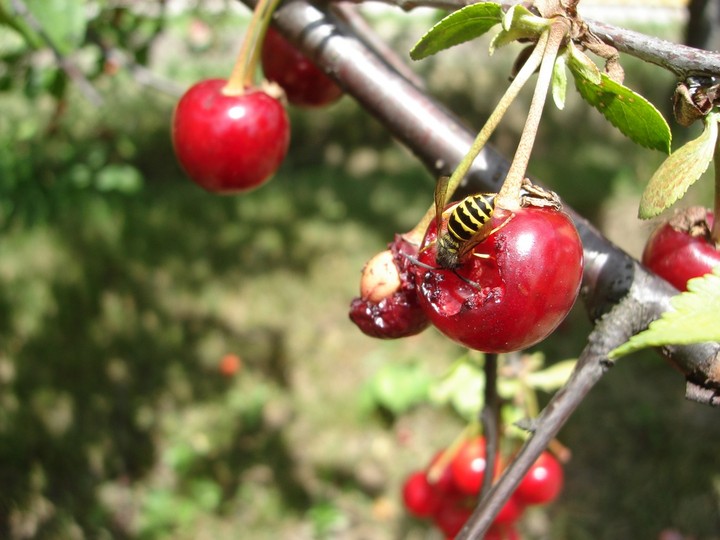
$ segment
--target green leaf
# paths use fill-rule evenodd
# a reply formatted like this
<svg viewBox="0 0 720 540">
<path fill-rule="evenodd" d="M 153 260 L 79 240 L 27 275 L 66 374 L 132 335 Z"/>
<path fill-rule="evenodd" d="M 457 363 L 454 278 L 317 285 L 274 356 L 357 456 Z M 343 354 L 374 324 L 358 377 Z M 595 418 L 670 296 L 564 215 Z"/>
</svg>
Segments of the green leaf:
<svg viewBox="0 0 720 540">
<path fill-rule="evenodd" d="M 461 417 L 468 421 L 475 419 L 483 404 L 483 392 L 485 384 L 485 378 L 484 373 L 478 365 L 466 360 L 455 363 L 449 372 L 439 381 L 432 386 L 429 393 L 431 401 L 439 405 L 449 404 Z"/>
<path fill-rule="evenodd" d="M 388 363 L 378 370 L 370 382 L 372 393 L 377 404 L 387 409 L 394 414 L 401 414 L 415 405 L 427 400 L 431 379 L 430 375 L 417 364 L 404 364 Z"/>
<path fill-rule="evenodd" d="M 567 85 L 566 58 L 566 54 L 562 54 L 557 57 L 553 67 L 552 84 L 551 89 L 553 100 L 559 110 L 563 110 L 565 105 Z"/>
<path fill-rule="evenodd" d="M 502 21 L 503 14 L 500 4 L 486 2 L 467 6 L 452 13 L 437 23 L 417 42 L 410 52 L 410 57 L 415 60 L 423 59 L 445 49 L 474 39 L 484 34 L 494 26 Z"/>
<path fill-rule="evenodd" d="M 670 155 L 660 166 L 652 176 L 642 195 L 638 214 L 641 219 L 648 219 L 658 215 L 668 208 L 683 196 L 687 190 L 707 169 L 712 160 L 718 135 L 718 122 L 720 114 L 710 114 L 705 117 L 705 123 L 703 132 L 699 137 L 685 144 Z"/>
<path fill-rule="evenodd" d="M 116 191 L 129 194 L 135 193 L 141 189 L 143 181 L 142 175 L 139 170 L 131 165 L 125 164 L 111 164 L 102 168 L 98 173 L 96 179 L 96 186 L 99 191 Z"/>
<path fill-rule="evenodd" d="M 25 5 L 29 14 L 17 13 L 12 9 L 8 0 L 0 0 L 0 21 L 10 26 L 23 35 L 33 48 L 39 48 L 45 46 L 45 41 L 37 30 L 34 25 L 27 22 L 28 16 L 33 18 L 47 36 L 55 48 L 63 55 L 68 54 L 76 49 L 84 41 L 87 25 L 85 9 L 85 3 L 81 0 L 25 0 Z"/>
<path fill-rule="evenodd" d="M 614 359 L 644 348 L 668 345 L 681 345 L 713 341 L 720 341 L 720 265 L 714 268 L 712 273 L 688 281 L 688 290 L 670 299 L 672 310 L 666 312 L 657 320 L 652 322 L 646 330 L 635 335 L 627 342 L 609 353 L 609 358 Z"/>
<path fill-rule="evenodd" d="M 601 71 L 597 66 L 586 54 L 581 51 L 570 41 L 566 49 L 568 58 L 567 63 L 569 68 L 576 79 L 579 77 L 583 79 L 588 80 L 594 84 L 598 85 L 602 82 Z"/>
<path fill-rule="evenodd" d="M 505 14 L 502 20 L 502 29 L 492 40 L 490 46 L 490 54 L 493 54 L 495 50 L 503 46 L 521 39 L 533 39 L 539 37 L 540 34 L 549 27 L 550 22 L 543 18 L 533 15 L 528 9 L 521 5 L 514 5 Z"/>
<path fill-rule="evenodd" d="M 602 73 L 599 85 L 586 76 L 588 72 L 573 68 L 571 63 L 571 71 L 574 77 L 577 89 L 582 97 L 605 116 L 608 120 L 624 134 L 636 143 L 648 148 L 662 151 L 666 153 L 670 153 L 671 135 L 670 128 L 661 113 L 645 98 L 611 79 L 606 74 Z"/>
<path fill-rule="evenodd" d="M 556 390 L 562 386 L 567 381 L 575 367 L 576 360 L 572 359 L 558 362 L 543 370 L 530 373 L 527 375 L 526 382 L 530 387 L 548 392 Z"/>
</svg>

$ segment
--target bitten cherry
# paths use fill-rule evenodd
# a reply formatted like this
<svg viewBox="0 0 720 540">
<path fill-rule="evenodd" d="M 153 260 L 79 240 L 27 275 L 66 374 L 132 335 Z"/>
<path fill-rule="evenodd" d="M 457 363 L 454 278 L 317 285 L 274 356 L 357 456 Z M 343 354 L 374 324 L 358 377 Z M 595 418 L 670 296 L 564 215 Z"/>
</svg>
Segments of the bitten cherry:
<svg viewBox="0 0 720 540">
<path fill-rule="evenodd" d="M 677 214 L 667 222 L 661 225 L 652 233 L 647 242 L 642 257 L 642 262 L 650 269 L 681 291 L 686 290 L 688 280 L 711 272 L 713 267 L 720 264 L 720 252 L 710 238 L 714 220 L 713 213 L 700 207 L 691 207 Z"/>
<path fill-rule="evenodd" d="M 404 255 L 417 256 L 417 246 L 408 242 L 398 235 L 387 250 L 373 257 L 364 268 L 360 287 L 362 295 L 351 302 L 349 316 L 362 332 L 370 336 L 385 339 L 394 339 L 418 334 L 429 326 L 429 321 L 419 305 L 416 292 L 415 277 L 410 260 Z"/>
<path fill-rule="evenodd" d="M 434 222 L 429 225 L 418 259 L 421 264 L 415 266 L 420 305 L 434 326 L 450 338 L 466 346 L 480 351 L 500 353 L 526 348 L 544 339 L 560 324 L 574 304 L 581 283 L 583 254 L 580 238 L 569 217 L 556 209 L 529 206 L 510 215 L 506 210 L 496 209 L 487 227 L 494 232 L 476 246 L 457 269 L 440 269 L 436 263 L 437 229 Z"/>
<path fill-rule="evenodd" d="M 343 93 L 342 89 L 308 58 L 291 44 L 280 34 L 272 28 L 268 28 L 263 44 L 261 56 L 263 71 L 267 79 L 280 85 L 286 93 L 288 101 L 294 105 L 309 107 L 318 107 L 327 105 L 339 99 Z"/>
<path fill-rule="evenodd" d="M 194 182 L 210 192 L 228 194 L 250 190 L 264 183 L 277 169 L 286 155 L 290 135 L 288 118 L 282 103 L 258 88 L 247 88 L 241 95 L 227 95 L 223 92 L 226 82 L 221 79 L 211 79 L 195 84 L 182 96 L 175 109 L 172 122 L 172 142 L 177 157 L 182 167 Z"/>
</svg>

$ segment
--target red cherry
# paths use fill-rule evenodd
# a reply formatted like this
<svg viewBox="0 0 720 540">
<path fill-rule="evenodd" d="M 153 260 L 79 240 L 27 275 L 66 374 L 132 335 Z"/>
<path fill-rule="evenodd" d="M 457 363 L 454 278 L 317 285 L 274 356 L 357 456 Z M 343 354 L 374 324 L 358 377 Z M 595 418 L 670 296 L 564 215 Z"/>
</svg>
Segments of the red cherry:
<svg viewBox="0 0 720 540">
<path fill-rule="evenodd" d="M 516 528 L 512 525 L 493 525 L 488 531 L 485 536 L 483 540 L 520 540 L 520 535 Z"/>
<path fill-rule="evenodd" d="M 402 495 L 405 507 L 409 513 L 417 517 L 423 518 L 432 516 L 438 508 L 441 501 L 441 496 L 428 481 L 424 471 L 416 471 L 407 478 L 403 486 Z"/>
<path fill-rule="evenodd" d="M 467 441 L 462 445 L 453 459 L 450 465 L 454 482 L 458 489 L 465 494 L 470 495 L 477 495 L 480 491 L 485 474 L 486 466 L 486 461 L 485 438 L 478 436 Z"/>
<path fill-rule="evenodd" d="M 409 260 L 405 255 L 416 256 L 418 248 L 398 235 L 389 246 L 389 250 L 382 252 L 369 261 L 364 270 L 361 282 L 361 297 L 353 300 L 350 307 L 349 317 L 359 327 L 361 331 L 369 336 L 386 339 L 394 339 L 418 334 L 429 326 L 429 321 L 419 305 L 416 292 L 414 271 Z"/>
<path fill-rule="evenodd" d="M 512 495 L 505 503 L 496 516 L 493 522 L 494 525 L 505 525 L 515 523 L 521 516 L 525 505 Z"/>
<path fill-rule="evenodd" d="M 429 225 L 418 259 L 433 270 L 416 265 L 418 292 L 421 306 L 432 323 L 448 337 L 468 347 L 482 351 L 500 353 L 526 348 L 542 340 L 554 330 L 566 316 L 575 301 L 581 282 L 583 254 L 580 238 L 571 220 L 565 213 L 549 208 L 527 207 L 516 211 L 508 221 L 508 211 L 496 209 L 487 227 L 496 231 L 472 250 L 481 257 L 469 255 L 455 271 L 436 268 L 436 223 Z"/>
<path fill-rule="evenodd" d="M 431 461 L 426 471 L 430 482 L 434 489 L 446 498 L 456 499 L 462 495 L 454 481 L 451 467 L 449 462 L 443 469 L 439 470 L 439 461 L 445 459 L 445 449 L 437 452 Z"/>
<path fill-rule="evenodd" d="M 437 510 L 433 516 L 433 520 L 436 526 L 446 535 L 453 538 L 458 534 L 473 512 L 473 506 L 466 504 L 465 499 L 451 498 L 447 498 L 442 501 Z"/>
<path fill-rule="evenodd" d="M 714 219 L 713 213 L 702 208 L 692 207 L 675 216 L 669 221 L 659 226 L 648 239 L 642 257 L 642 262 L 650 269 L 680 290 L 684 292 L 688 280 L 711 272 L 713 267 L 720 264 L 720 251 L 716 248 L 709 235 Z"/>
<path fill-rule="evenodd" d="M 548 452 L 543 452 L 529 470 L 518 486 L 513 496 L 521 503 L 526 505 L 535 504 L 545 504 L 551 502 L 556 499 L 562 489 L 564 481 L 564 476 L 562 466 L 553 455 Z"/>
<path fill-rule="evenodd" d="M 211 79 L 195 84 L 182 96 L 175 109 L 172 122 L 172 141 L 176 155 L 183 168 L 193 181 L 208 191 L 225 194 L 247 191 L 264 183 L 277 169 L 285 156 L 289 143 L 289 121 L 283 106 L 279 101 L 259 89 L 251 88 L 241 95 L 226 95 L 222 93 L 226 82 L 220 79 Z"/>
<path fill-rule="evenodd" d="M 339 99 L 343 93 L 342 89 L 308 58 L 291 44 L 280 34 L 273 29 L 269 27 L 264 41 L 261 56 L 263 71 L 267 79 L 277 83 L 283 88 L 290 103 L 300 106 L 314 107 L 327 105 Z"/>
</svg>

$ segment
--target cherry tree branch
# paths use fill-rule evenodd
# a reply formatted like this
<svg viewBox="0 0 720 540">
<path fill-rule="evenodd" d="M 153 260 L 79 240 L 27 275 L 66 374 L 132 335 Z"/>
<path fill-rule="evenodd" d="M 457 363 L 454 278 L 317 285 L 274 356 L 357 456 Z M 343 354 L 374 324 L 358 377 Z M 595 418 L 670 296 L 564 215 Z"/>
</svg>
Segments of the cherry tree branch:
<svg viewBox="0 0 720 540">
<path fill-rule="evenodd" d="M 720 53 L 703 50 L 671 42 L 666 40 L 602 22 L 589 19 L 585 21 L 590 31 L 607 44 L 613 46 L 619 51 L 659 66 L 671 72 L 681 79 L 691 75 L 711 75 L 720 76 Z M 474 3 L 497 0 L 380 0 L 386 3 L 407 11 L 420 7 L 429 7 L 449 11 L 453 11 Z M 498 1 L 505 8 L 517 4 L 529 4 L 521 0 L 509 1 Z M 360 4 L 365 0 L 353 0 Z"/>
</svg>

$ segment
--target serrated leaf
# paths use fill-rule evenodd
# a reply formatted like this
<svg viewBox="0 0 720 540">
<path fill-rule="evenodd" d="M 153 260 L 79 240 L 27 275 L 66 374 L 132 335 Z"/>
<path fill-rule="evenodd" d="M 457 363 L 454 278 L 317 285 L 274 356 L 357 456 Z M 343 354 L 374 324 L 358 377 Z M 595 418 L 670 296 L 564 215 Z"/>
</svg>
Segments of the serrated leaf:
<svg viewBox="0 0 720 540">
<path fill-rule="evenodd" d="M 521 5 L 514 5 L 508 11 L 502 19 L 502 29 L 492 40 L 490 44 L 490 54 L 493 54 L 496 49 L 515 41 L 522 39 L 530 39 L 537 38 L 543 31 L 547 29 L 550 23 L 546 19 L 533 15 L 528 9 Z"/>
<path fill-rule="evenodd" d="M 415 45 L 410 52 L 410 57 L 414 60 L 423 59 L 440 51 L 476 38 L 484 34 L 494 26 L 502 21 L 503 14 L 500 4 L 486 2 L 467 6 L 452 13 L 433 26 Z"/>
<path fill-rule="evenodd" d="M 642 219 L 647 219 L 655 217 L 671 206 L 685 194 L 687 190 L 707 169 L 713 158 L 716 143 L 718 136 L 718 121 L 720 115 L 711 114 L 705 117 L 704 129 L 699 137 L 685 144 L 674 152 L 663 162 L 650 179 L 641 198 L 638 215 Z"/>
<path fill-rule="evenodd" d="M 670 299 L 672 310 L 663 313 L 661 317 L 650 324 L 646 330 L 635 335 L 627 342 L 609 353 L 609 358 L 615 359 L 644 348 L 668 345 L 681 345 L 713 341 L 720 341 L 720 266 L 716 266 L 712 273 L 688 281 L 688 290 Z"/>
<path fill-rule="evenodd" d="M 645 98 L 611 79 L 605 74 L 601 72 L 601 80 L 599 84 L 594 83 L 590 78 L 586 77 L 587 72 L 571 69 L 578 91 L 583 98 L 604 115 L 606 119 L 634 142 L 648 148 L 662 151 L 666 153 L 670 153 L 671 135 L 670 128 L 661 113 Z"/>
<path fill-rule="evenodd" d="M 566 54 L 560 54 L 556 59 L 553 69 L 551 89 L 553 100 L 556 106 L 560 110 L 564 110 L 567 87 Z"/>
<path fill-rule="evenodd" d="M 547 368 L 539 371 L 528 374 L 525 381 L 530 387 L 548 392 L 556 390 L 562 386 L 567 381 L 575 367 L 576 360 L 572 359 L 558 362 Z"/>
</svg>

